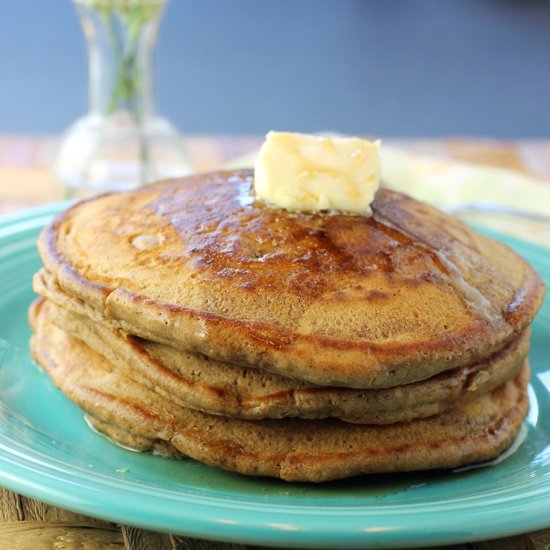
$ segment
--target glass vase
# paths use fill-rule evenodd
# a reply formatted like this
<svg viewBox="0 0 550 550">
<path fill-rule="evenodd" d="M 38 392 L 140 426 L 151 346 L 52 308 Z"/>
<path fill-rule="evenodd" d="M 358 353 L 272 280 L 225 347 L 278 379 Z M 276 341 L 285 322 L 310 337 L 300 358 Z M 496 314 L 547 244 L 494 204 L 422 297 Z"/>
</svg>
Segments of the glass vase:
<svg viewBox="0 0 550 550">
<path fill-rule="evenodd" d="M 62 185 L 66 198 L 88 196 L 112 190 L 125 190 L 154 181 L 188 174 L 193 170 L 183 145 L 181 137 L 170 122 L 155 112 L 153 59 L 157 33 L 168 0 L 73 0 L 80 18 L 87 44 L 89 64 L 89 113 L 74 123 L 65 133 L 59 146 L 53 167 L 54 179 Z"/>
</svg>

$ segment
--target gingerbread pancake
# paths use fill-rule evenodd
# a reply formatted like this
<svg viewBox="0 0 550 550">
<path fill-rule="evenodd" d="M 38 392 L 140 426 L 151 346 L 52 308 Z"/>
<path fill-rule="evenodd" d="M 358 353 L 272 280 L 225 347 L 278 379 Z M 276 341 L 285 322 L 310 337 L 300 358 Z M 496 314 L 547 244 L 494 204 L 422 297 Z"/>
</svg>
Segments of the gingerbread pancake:
<svg viewBox="0 0 550 550">
<path fill-rule="evenodd" d="M 545 293 L 540 278 L 526 262 L 503 244 L 480 235 L 461 222 L 403 194 L 381 188 L 374 199 L 371 217 L 323 212 L 308 214 L 270 208 L 254 198 L 252 171 L 214 173 L 159 183 L 126 193 L 106 195 L 77 204 L 60 215 L 41 235 L 39 246 L 46 270 L 37 277 L 36 288 L 60 305 L 82 304 L 117 330 L 185 351 L 318 385 L 366 389 L 383 388 L 418 382 L 448 370 L 480 363 L 518 338 L 534 317 Z M 51 296 L 44 288 L 57 289 Z"/>
<path fill-rule="evenodd" d="M 169 453 L 173 447 L 182 454 L 212 465 L 244 474 L 278 477 L 291 481 L 324 481 L 368 473 L 449 468 L 493 458 L 508 446 L 519 429 L 528 409 L 527 388 L 529 372 L 527 361 L 517 377 L 465 404 L 457 406 L 449 412 L 426 419 L 381 426 L 351 424 L 334 419 L 322 420 L 289 419 L 252 421 L 211 415 L 183 407 L 128 377 L 125 372 L 86 345 L 53 325 L 44 313 L 44 301 L 39 301 L 31 310 L 31 322 L 34 331 L 31 346 L 34 357 L 66 395 L 89 413 L 96 428 L 126 444 L 132 441 L 138 442 L 142 449 L 162 449 Z"/>
<path fill-rule="evenodd" d="M 426 417 L 441 413 L 461 402 L 473 399 L 481 394 L 494 389 L 518 373 L 526 359 L 529 346 L 529 329 L 503 349 L 480 363 L 443 372 L 423 381 L 385 389 L 362 390 L 339 387 L 316 386 L 258 370 L 213 360 L 203 355 L 180 351 L 168 346 L 126 335 L 112 329 L 107 325 L 47 303 L 43 305 L 42 314 L 68 334 L 81 340 L 130 377 L 183 406 L 214 414 L 253 419 L 294 417 L 309 418 L 336 417 L 349 422 L 376 424 L 386 424 Z"/>
</svg>

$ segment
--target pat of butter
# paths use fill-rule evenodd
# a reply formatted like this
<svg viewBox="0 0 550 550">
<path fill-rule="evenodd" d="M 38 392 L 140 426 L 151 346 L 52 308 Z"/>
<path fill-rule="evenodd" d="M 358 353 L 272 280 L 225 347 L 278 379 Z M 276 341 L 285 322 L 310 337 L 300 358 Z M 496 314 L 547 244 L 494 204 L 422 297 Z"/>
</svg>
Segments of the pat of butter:
<svg viewBox="0 0 550 550">
<path fill-rule="evenodd" d="M 276 207 L 306 211 L 333 210 L 371 215 L 370 205 L 379 186 L 380 171 L 379 150 L 379 142 L 372 142 L 353 137 L 324 137 L 305 134 L 282 132 L 269 132 L 261 148 L 255 164 L 254 186 L 257 197 Z"/>
</svg>

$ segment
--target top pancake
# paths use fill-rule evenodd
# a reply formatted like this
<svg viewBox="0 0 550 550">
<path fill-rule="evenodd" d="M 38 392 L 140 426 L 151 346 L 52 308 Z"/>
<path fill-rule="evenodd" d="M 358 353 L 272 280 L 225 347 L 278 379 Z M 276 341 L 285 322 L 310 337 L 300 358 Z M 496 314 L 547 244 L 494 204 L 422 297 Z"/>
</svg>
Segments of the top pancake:
<svg viewBox="0 0 550 550">
<path fill-rule="evenodd" d="M 387 387 L 422 380 L 441 371 L 479 361 L 504 346 L 530 323 L 544 295 L 543 285 L 531 267 L 506 246 L 472 231 L 467 226 L 427 205 L 387 189 L 380 189 L 372 206 L 373 216 L 321 213 L 303 214 L 270 208 L 253 198 L 251 171 L 214 173 L 155 184 L 132 192 L 106 195 L 77 204 L 61 215 L 42 233 L 38 246 L 47 269 L 46 278 L 72 300 L 81 301 L 129 333 L 186 350 L 198 351 L 217 359 L 255 367 L 318 384 L 365 388 Z"/>
</svg>

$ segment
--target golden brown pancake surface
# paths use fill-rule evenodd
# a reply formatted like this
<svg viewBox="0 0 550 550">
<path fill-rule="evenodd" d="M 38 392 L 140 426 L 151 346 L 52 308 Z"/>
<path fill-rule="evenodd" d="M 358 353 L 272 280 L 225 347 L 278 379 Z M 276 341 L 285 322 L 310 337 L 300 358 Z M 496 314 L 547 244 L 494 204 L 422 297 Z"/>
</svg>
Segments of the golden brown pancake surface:
<svg viewBox="0 0 550 550">
<path fill-rule="evenodd" d="M 56 286 L 69 302 L 80 301 L 128 333 L 221 360 L 261 369 L 316 384 L 368 388 L 382 388 L 421 380 L 446 370 L 482 360 L 512 341 L 531 321 L 544 295 L 541 280 L 526 263 L 503 244 L 479 235 L 460 222 L 432 208 L 396 192 L 380 189 L 372 206 L 372 217 L 326 213 L 300 214 L 271 208 L 253 199 L 251 171 L 203 175 L 149 186 L 129 193 L 108 195 L 78 204 L 59 217 L 41 236 L 40 249 L 47 271 L 37 277 L 37 290 Z"/>
</svg>

